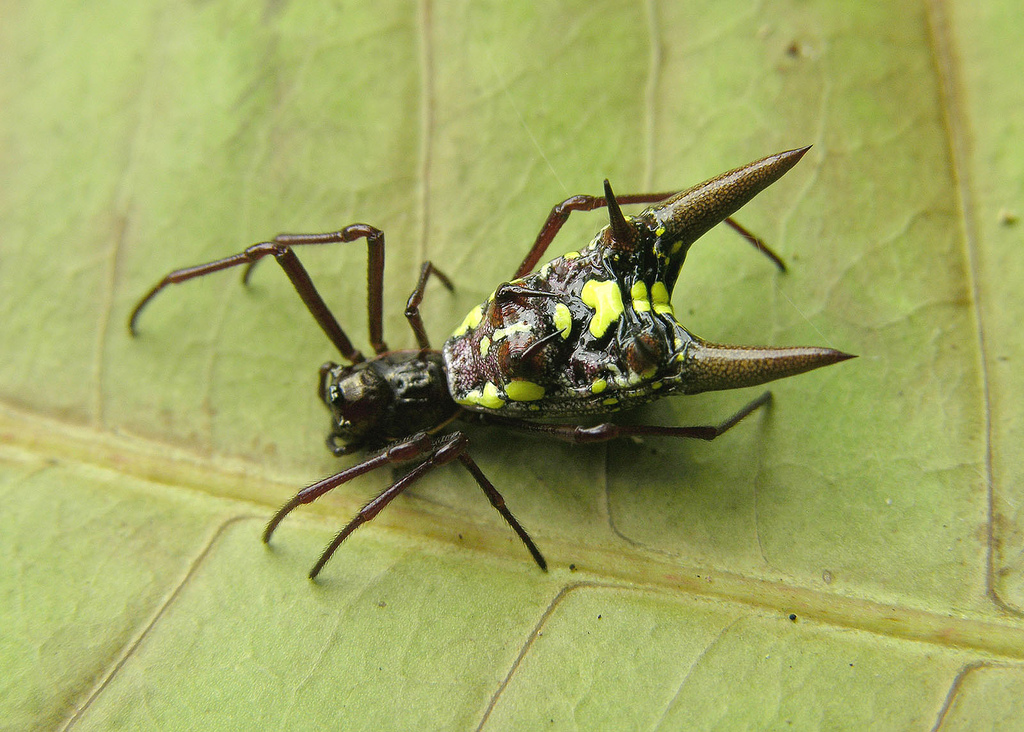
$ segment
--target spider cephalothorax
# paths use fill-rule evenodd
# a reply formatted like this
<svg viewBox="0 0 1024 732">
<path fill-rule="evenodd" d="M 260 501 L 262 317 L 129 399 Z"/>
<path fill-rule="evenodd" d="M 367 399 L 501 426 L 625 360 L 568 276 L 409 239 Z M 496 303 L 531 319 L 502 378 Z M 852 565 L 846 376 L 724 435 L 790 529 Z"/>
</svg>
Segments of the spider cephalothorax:
<svg viewBox="0 0 1024 732">
<path fill-rule="evenodd" d="M 319 394 L 333 417 L 328 443 L 337 454 L 345 454 L 358 448 L 377 449 L 416 432 L 433 430 L 456 415 L 459 409 L 449 396 L 443 360 L 439 351 L 391 351 L 371 360 L 349 365 L 339 365 L 329 361 L 321 367 Z"/>
</svg>

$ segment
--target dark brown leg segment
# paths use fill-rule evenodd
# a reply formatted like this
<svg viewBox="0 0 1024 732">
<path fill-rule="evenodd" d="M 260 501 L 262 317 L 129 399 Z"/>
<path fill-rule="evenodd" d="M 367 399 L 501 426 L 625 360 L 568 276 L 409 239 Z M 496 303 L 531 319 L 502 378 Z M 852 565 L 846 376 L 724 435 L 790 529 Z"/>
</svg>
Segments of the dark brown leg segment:
<svg viewBox="0 0 1024 732">
<path fill-rule="evenodd" d="M 414 290 L 410 295 L 406 305 L 405 314 L 416 337 L 418 345 L 422 350 L 429 350 L 430 346 L 423 322 L 419 312 L 419 306 L 422 302 L 427 281 L 432 274 L 450 291 L 454 290 L 451 280 L 428 261 L 422 264 L 418 282 Z"/>
<path fill-rule="evenodd" d="M 604 423 L 588 427 L 572 424 L 555 424 L 535 423 L 522 420 L 485 416 L 482 420 L 488 424 L 503 426 L 523 431 L 545 434 L 551 437 L 576 444 L 583 444 L 608 441 L 622 437 L 635 436 L 663 436 L 705 440 L 709 441 L 714 439 L 730 429 L 755 410 L 771 402 L 771 392 L 765 392 L 722 423 L 716 426 L 678 426 L 618 425 L 610 423 Z"/>
<path fill-rule="evenodd" d="M 385 465 L 406 462 L 427 456 L 422 462 L 364 506 L 349 523 L 337 534 L 310 571 L 310 579 L 315 578 L 343 541 L 358 527 L 374 518 L 393 500 L 412 484 L 432 469 L 459 459 L 478 483 L 490 502 L 518 535 L 540 567 L 546 571 L 546 562 L 524 529 L 507 508 L 502 497 L 467 453 L 468 439 L 459 431 L 440 438 L 432 438 L 426 433 L 420 432 L 359 464 L 304 489 L 278 511 L 268 524 L 263 535 L 264 542 L 268 542 L 280 522 L 293 510 L 300 505 L 312 502 L 324 494 L 350 480 Z"/>
<path fill-rule="evenodd" d="M 513 279 L 525 276 L 534 269 L 559 231 L 568 219 L 572 211 L 591 211 L 608 205 L 606 196 L 577 195 L 567 199 L 554 207 L 541 229 L 534 244 L 514 274 Z M 752 234 L 730 217 L 724 220 L 749 242 L 772 260 L 781 270 L 785 271 L 785 263 L 762 240 Z M 677 192 L 618 195 L 614 196 L 619 204 L 654 204 L 673 196 Z"/>
<path fill-rule="evenodd" d="M 783 260 L 773 250 L 769 248 L 765 242 L 730 217 L 725 219 L 725 223 L 731 227 L 752 245 L 773 261 L 773 262 L 780 271 L 785 272 L 786 266 Z"/>
<path fill-rule="evenodd" d="M 368 245 L 368 311 L 370 342 L 377 354 L 388 350 L 382 338 L 382 301 L 384 258 L 384 235 L 379 229 L 363 224 L 356 224 L 335 232 L 320 234 L 282 234 L 267 242 L 258 243 L 238 254 L 208 263 L 174 271 L 168 274 L 143 297 L 133 310 L 129 320 L 129 330 L 134 336 L 137 331 L 137 321 L 141 312 L 156 295 L 166 287 L 232 267 L 246 265 L 243 281 L 247 281 L 255 264 L 265 256 L 273 255 L 290 280 L 309 311 L 330 340 L 345 358 L 354 363 L 364 361 L 365 357 L 354 347 L 317 291 L 305 269 L 292 250 L 292 246 L 349 242 L 365 237 Z"/>
<path fill-rule="evenodd" d="M 487 478 L 465 450 L 463 450 L 458 457 L 463 464 L 475 479 L 488 498 L 492 505 L 506 521 L 520 538 L 538 565 L 543 571 L 547 571 L 547 564 L 545 559 L 520 523 L 514 517 L 507 507 L 502 496 Z"/>
</svg>

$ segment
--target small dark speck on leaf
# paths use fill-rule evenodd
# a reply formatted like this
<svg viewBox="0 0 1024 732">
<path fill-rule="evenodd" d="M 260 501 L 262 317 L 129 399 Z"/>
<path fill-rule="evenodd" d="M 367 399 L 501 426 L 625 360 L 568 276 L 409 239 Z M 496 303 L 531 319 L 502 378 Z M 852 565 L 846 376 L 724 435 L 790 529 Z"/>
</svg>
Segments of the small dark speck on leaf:
<svg viewBox="0 0 1024 732">
<path fill-rule="evenodd" d="M 382 600 L 380 600 L 376 603 L 379 608 L 385 608 L 386 606 L 386 601 Z"/>
<path fill-rule="evenodd" d="M 597 617 L 598 620 L 602 619 L 602 615 L 600 613 Z"/>
<path fill-rule="evenodd" d="M 1012 226 L 1018 223 L 1019 219 L 1018 215 L 1014 212 L 1005 208 L 1001 208 L 998 213 L 998 220 L 1001 225 L 1006 226 Z"/>
<path fill-rule="evenodd" d="M 572 562 L 569 566 L 569 570 L 573 572 L 576 571 L 576 565 L 573 563 Z"/>
<path fill-rule="evenodd" d="M 796 622 L 797 620 L 797 615 L 795 614 L 791 614 L 790 613 L 789 618 L 791 621 Z"/>
</svg>

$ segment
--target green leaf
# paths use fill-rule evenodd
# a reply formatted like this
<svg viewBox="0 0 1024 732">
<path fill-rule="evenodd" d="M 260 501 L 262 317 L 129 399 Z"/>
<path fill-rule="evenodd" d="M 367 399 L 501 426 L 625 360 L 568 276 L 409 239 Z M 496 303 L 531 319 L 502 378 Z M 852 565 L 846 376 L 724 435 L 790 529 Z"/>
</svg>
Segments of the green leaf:
<svg viewBox="0 0 1024 732">
<path fill-rule="evenodd" d="M 1024 712 L 1024 480 L 1021 360 L 1022 205 L 1019 12 L 1007 0 L 976 4 L 492 2 L 254 3 L 219 1 L 186 5 L 21 4 L 6 8 L 0 32 L 0 552 L 0 718 L 5 728 L 116 727 L 451 729 L 1020 727 Z M 361 220 L 387 231 L 385 336 L 395 348 L 414 344 L 401 311 L 425 258 L 455 279 L 456 293 L 428 287 L 423 313 L 435 345 L 517 265 L 552 204 L 611 179 L 617 192 L 679 189 L 766 154 L 813 142 L 801 164 L 742 211 L 739 219 L 784 254 L 791 271 L 782 276 L 730 231 L 712 231 L 693 249 L 673 297 L 678 317 L 697 334 L 719 342 L 824 345 L 859 353 L 860 359 L 774 384 L 774 404 L 713 443 L 631 442 L 580 448 L 474 429 L 473 455 L 548 557 L 552 570 L 542 574 L 463 470 L 439 469 L 344 544 L 316 584 L 304 575 L 333 533 L 391 477 L 372 474 L 287 517 L 269 550 L 258 539 L 266 518 L 298 488 L 345 466 L 322 449 L 327 420 L 315 393 L 317 365 L 335 356 L 276 266 L 261 265 L 247 289 L 234 271 L 169 288 L 150 305 L 133 340 L 124 325 L 133 305 L 166 271 L 227 256 L 280 231 L 326 231 Z M 313 247 L 299 254 L 354 341 L 366 348 L 365 246 Z M 660 402 L 633 419 L 666 424 L 715 424 L 754 395 L 728 392 Z M 599 214 L 574 214 L 552 250 L 573 250 L 604 222 Z"/>
</svg>

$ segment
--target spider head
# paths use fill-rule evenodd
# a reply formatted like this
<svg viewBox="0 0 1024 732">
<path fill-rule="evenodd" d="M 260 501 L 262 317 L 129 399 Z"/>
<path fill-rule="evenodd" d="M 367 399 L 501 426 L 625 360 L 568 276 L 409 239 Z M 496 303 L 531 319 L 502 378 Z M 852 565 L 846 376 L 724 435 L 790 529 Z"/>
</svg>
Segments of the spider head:
<svg viewBox="0 0 1024 732">
<path fill-rule="evenodd" d="M 327 443 L 335 453 L 342 454 L 357 449 L 373 438 L 380 422 L 388 412 L 391 402 L 391 394 L 386 380 L 377 370 L 367 367 L 371 362 L 363 362 L 352 365 L 343 365 L 327 362 L 320 369 L 319 393 L 322 400 L 331 412 L 331 428 Z"/>
</svg>

